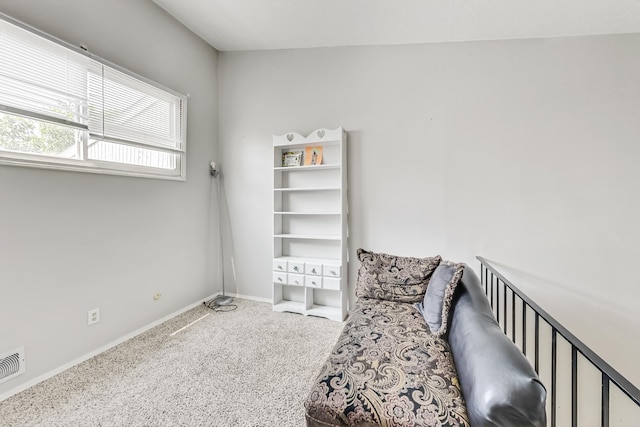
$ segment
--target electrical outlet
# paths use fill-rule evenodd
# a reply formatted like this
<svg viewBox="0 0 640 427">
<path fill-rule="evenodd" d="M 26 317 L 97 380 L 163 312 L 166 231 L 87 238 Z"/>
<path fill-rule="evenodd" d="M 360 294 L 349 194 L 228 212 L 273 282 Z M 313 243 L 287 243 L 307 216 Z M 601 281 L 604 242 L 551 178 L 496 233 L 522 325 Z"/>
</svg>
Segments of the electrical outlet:
<svg viewBox="0 0 640 427">
<path fill-rule="evenodd" d="M 97 308 L 88 311 L 88 325 L 92 325 L 99 322 L 100 320 L 100 312 L 99 308 Z"/>
</svg>

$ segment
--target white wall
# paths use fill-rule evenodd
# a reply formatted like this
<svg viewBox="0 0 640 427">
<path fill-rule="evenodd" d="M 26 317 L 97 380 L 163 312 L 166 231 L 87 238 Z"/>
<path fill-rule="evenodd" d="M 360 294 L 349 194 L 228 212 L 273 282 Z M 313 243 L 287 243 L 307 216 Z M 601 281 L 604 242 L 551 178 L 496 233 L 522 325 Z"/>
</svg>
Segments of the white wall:
<svg viewBox="0 0 640 427">
<path fill-rule="evenodd" d="M 0 395 L 73 361 L 214 293 L 218 288 L 211 261 L 217 256 L 214 236 L 210 236 L 210 214 L 213 191 L 207 165 L 217 154 L 217 52 L 150 1 L 100 0 L 31 0 L 27 2 L 0 0 L 0 11 L 75 45 L 85 44 L 91 52 L 184 94 L 188 94 L 188 127 L 187 182 L 179 182 L 0 166 L 0 353 L 25 345 L 28 372 L 0 385 Z M 101 322 L 87 327 L 87 310 L 97 307 L 101 309 Z M 156 291 L 163 294 L 157 303 L 151 298 Z"/>
<path fill-rule="evenodd" d="M 636 384 L 640 383 L 640 373 L 635 360 L 640 351 L 637 278 L 631 268 L 639 255 L 640 169 L 635 165 L 640 157 L 640 34 L 616 36 L 379 47 L 364 47 L 248 52 L 224 52 L 219 54 L 221 161 L 224 167 L 234 241 L 239 293 L 266 298 L 271 297 L 271 135 L 295 131 L 306 135 L 317 128 L 344 126 L 349 133 L 350 254 L 354 260 L 356 247 L 405 255 L 424 256 L 439 253 L 448 259 L 466 262 L 477 269 L 476 254 L 495 261 L 550 312 Z M 351 287 L 356 276 L 357 261 L 350 264 Z"/>
</svg>

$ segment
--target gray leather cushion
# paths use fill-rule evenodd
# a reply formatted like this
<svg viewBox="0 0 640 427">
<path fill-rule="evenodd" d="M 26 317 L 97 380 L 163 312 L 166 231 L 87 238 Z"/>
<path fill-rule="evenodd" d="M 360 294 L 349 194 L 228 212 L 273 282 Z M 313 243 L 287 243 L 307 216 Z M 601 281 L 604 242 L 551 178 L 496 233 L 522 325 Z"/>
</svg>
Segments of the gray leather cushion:
<svg viewBox="0 0 640 427">
<path fill-rule="evenodd" d="M 475 273 L 467 265 L 459 284 L 448 338 L 465 400 L 470 421 L 474 427 L 493 426 L 546 426 L 546 413 L 545 409 L 546 391 L 529 362 L 515 344 L 505 335 L 496 321 Z"/>
</svg>

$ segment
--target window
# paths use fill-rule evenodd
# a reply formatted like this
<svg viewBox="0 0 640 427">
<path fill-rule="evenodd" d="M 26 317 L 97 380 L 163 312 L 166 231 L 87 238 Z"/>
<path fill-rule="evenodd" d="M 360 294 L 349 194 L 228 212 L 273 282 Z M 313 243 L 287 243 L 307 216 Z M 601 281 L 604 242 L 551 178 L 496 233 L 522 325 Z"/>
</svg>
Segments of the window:
<svg viewBox="0 0 640 427">
<path fill-rule="evenodd" d="M 27 166 L 185 180 L 186 134 L 186 97 L 140 77 L 0 14 L 0 163 Z"/>
</svg>

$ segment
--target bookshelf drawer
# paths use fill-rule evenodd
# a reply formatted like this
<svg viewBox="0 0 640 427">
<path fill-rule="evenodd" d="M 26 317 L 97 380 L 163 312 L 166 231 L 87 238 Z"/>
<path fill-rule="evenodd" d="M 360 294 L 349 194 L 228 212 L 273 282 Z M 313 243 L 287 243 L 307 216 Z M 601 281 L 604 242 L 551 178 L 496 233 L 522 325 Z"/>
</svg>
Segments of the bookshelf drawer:
<svg viewBox="0 0 640 427">
<path fill-rule="evenodd" d="M 304 262 L 297 262 L 289 261 L 288 264 L 288 272 L 293 273 L 303 274 L 304 272 Z"/>
<path fill-rule="evenodd" d="M 273 272 L 273 281 L 274 283 L 283 284 L 287 284 L 287 273 L 275 272 Z"/>
<path fill-rule="evenodd" d="M 323 288 L 329 290 L 341 290 L 341 287 L 342 279 L 338 278 L 323 277 Z"/>
<path fill-rule="evenodd" d="M 315 275 L 319 276 L 323 274 L 322 273 L 323 267 L 321 263 L 314 263 L 308 262 L 306 263 L 305 264 L 305 274 L 311 275 Z"/>
<path fill-rule="evenodd" d="M 337 278 L 341 277 L 341 265 L 337 264 L 324 264 L 323 267 L 323 275 L 327 277 L 330 277 Z"/>
<path fill-rule="evenodd" d="M 303 286 L 305 282 L 304 277 L 305 279 L 305 276 L 301 274 L 288 274 L 288 278 L 287 282 L 289 285 L 302 286 Z"/>
<path fill-rule="evenodd" d="M 273 262 L 273 271 L 280 272 L 287 272 L 287 261 L 285 260 L 274 259 Z"/>
<path fill-rule="evenodd" d="M 320 276 L 306 275 L 305 278 L 305 286 L 308 287 L 314 288 L 318 288 L 322 287 L 323 278 Z"/>
</svg>

